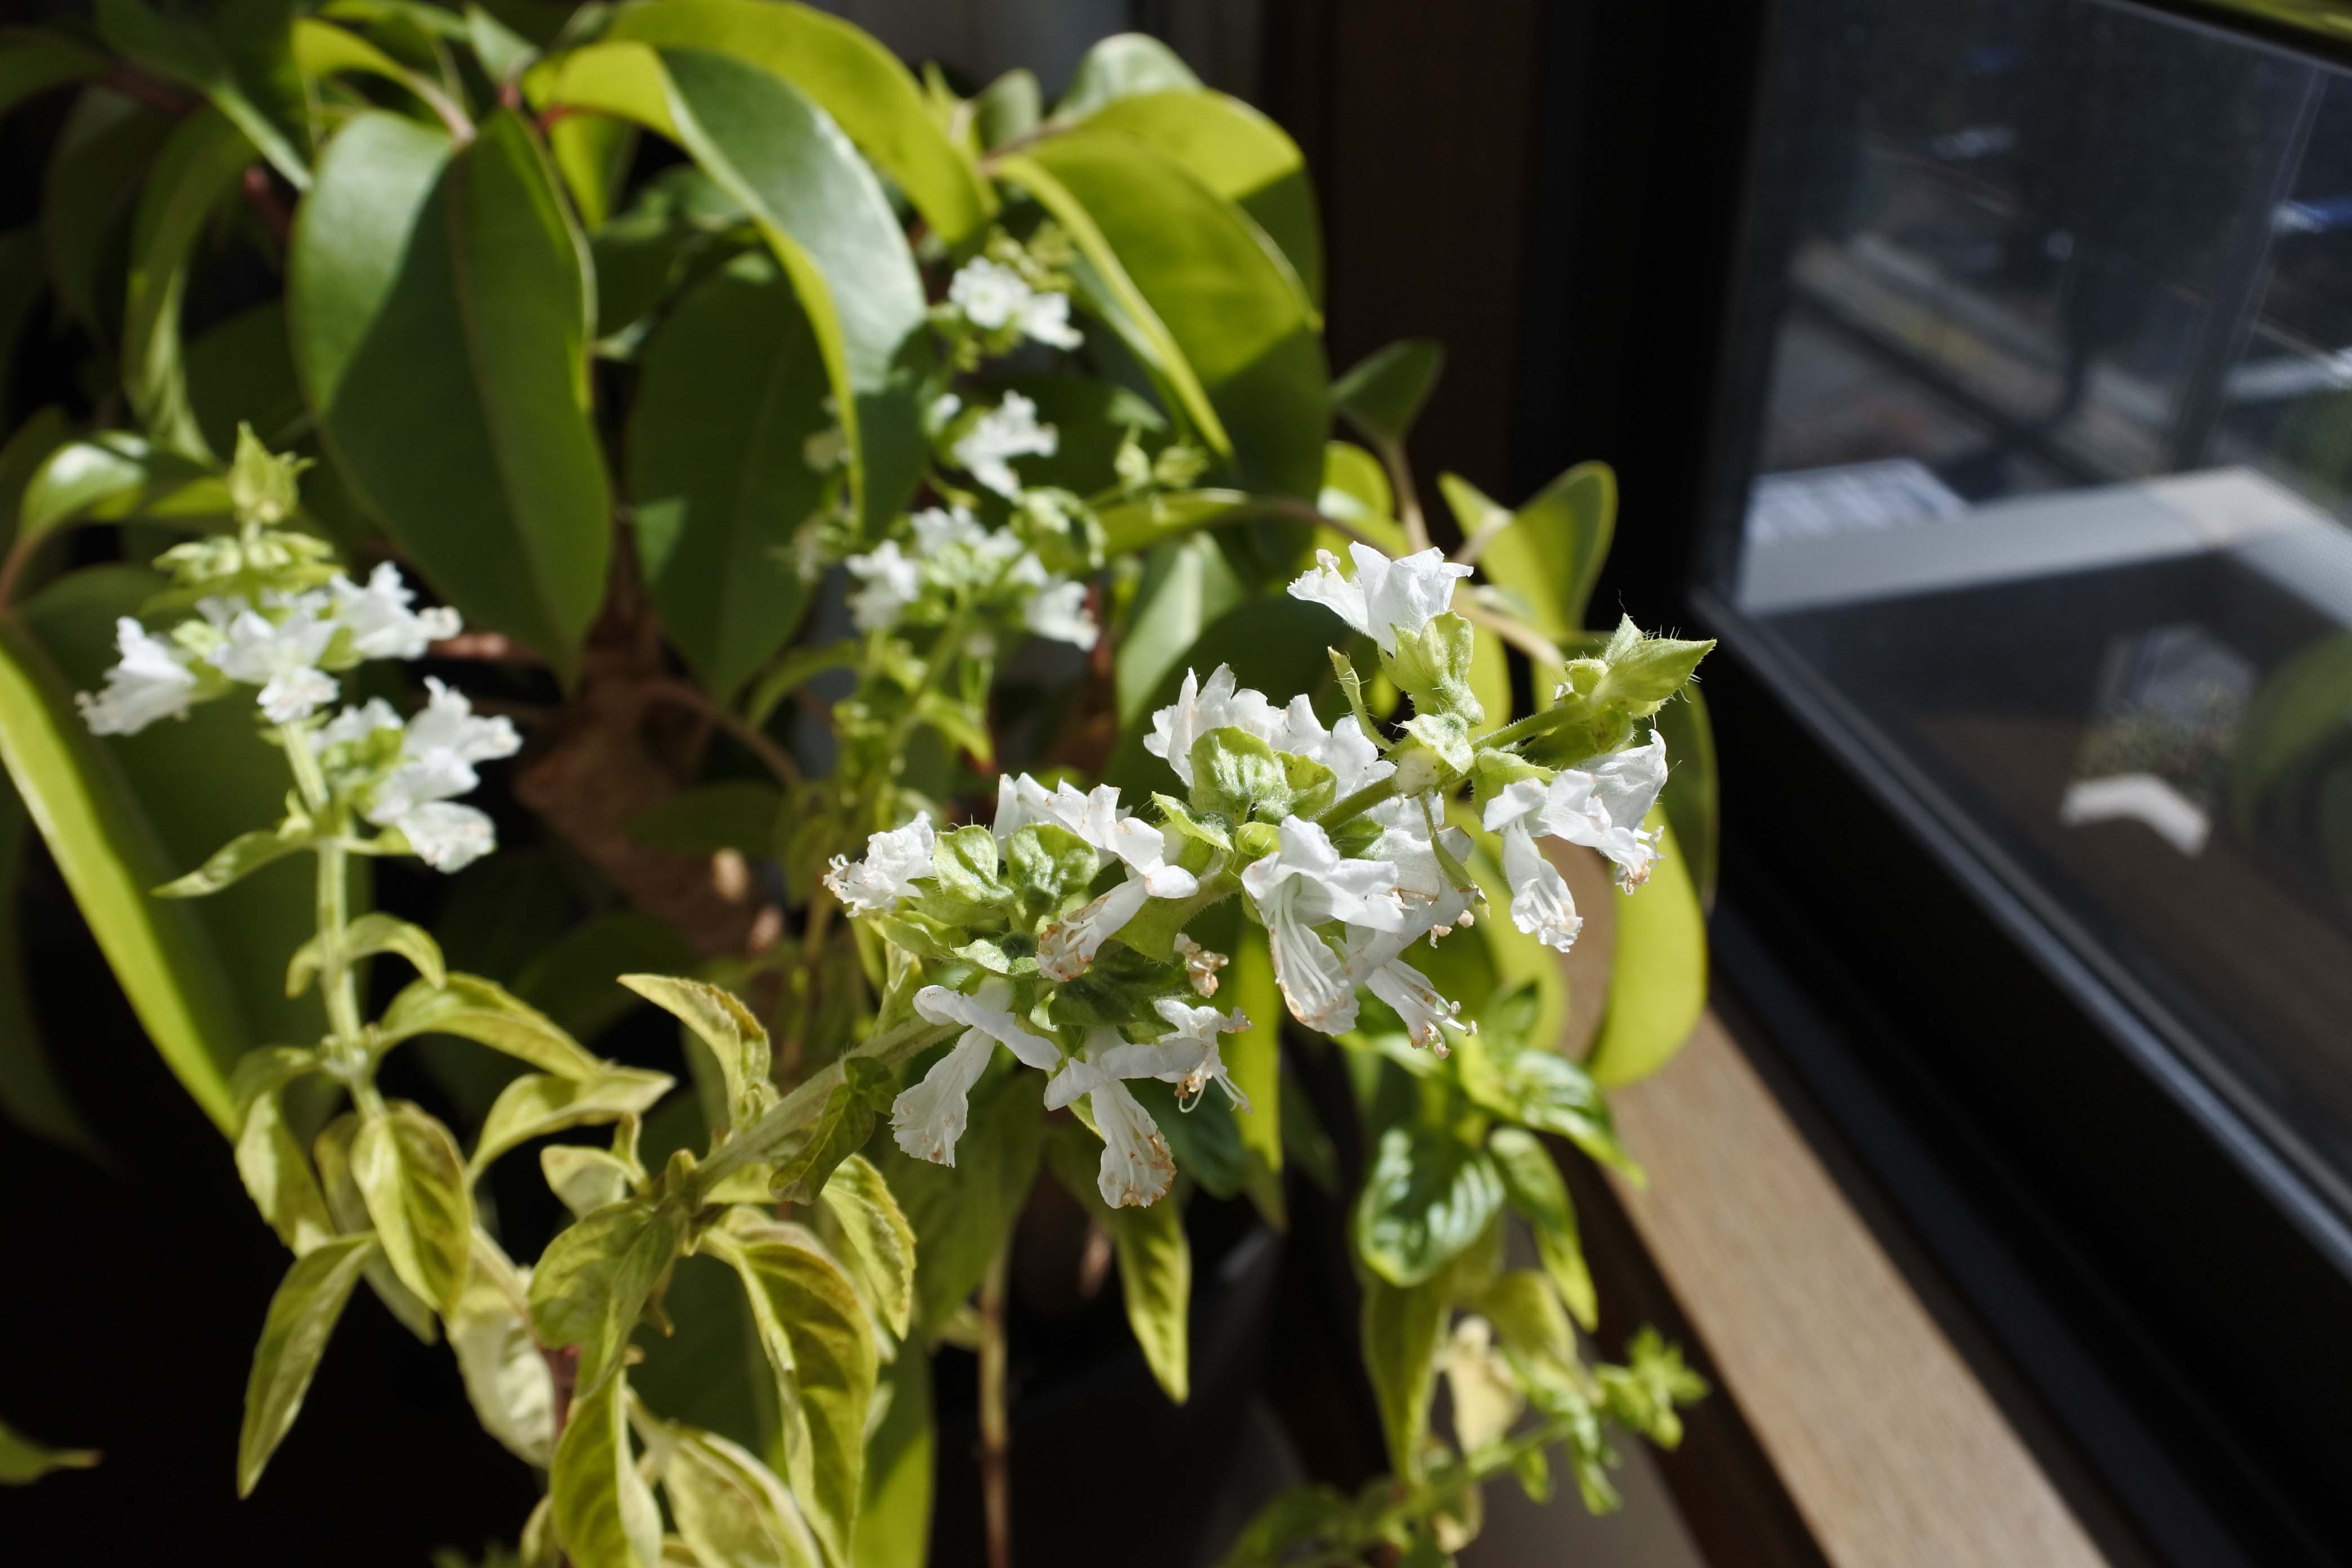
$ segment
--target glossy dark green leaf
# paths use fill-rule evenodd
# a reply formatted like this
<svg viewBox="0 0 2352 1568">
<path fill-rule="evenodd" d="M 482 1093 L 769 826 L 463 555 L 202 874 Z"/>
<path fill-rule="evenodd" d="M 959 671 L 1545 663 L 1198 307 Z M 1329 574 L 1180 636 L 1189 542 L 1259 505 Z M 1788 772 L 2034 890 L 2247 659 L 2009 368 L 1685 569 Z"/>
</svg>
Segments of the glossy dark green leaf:
<svg viewBox="0 0 2352 1568">
<path fill-rule="evenodd" d="M 1091 47 L 1079 63 L 1055 110 L 1056 118 L 1082 119 L 1121 99 L 1140 95 L 1201 89 L 1200 80 L 1168 45 L 1144 33 L 1126 33 L 1105 37 Z"/>
<path fill-rule="evenodd" d="M 239 1496 L 250 1495 L 273 1453 L 295 1420 L 333 1327 L 377 1244 L 373 1236 L 365 1234 L 333 1239 L 296 1259 L 270 1302 L 247 1387 L 244 1418 L 238 1444 L 237 1483 Z"/>
<path fill-rule="evenodd" d="M 830 118 L 790 82 L 738 58 L 698 50 L 612 42 L 580 49 L 564 58 L 552 89 L 555 102 L 636 121 L 680 144 L 718 184 L 752 214 L 802 300 L 834 389 L 850 452 L 852 492 L 869 528 L 895 513 L 915 487 L 924 458 L 909 356 L 930 352 L 921 334 L 927 301 L 907 242 L 878 183 Z"/>
<path fill-rule="evenodd" d="M 952 247 L 977 235 L 996 208 L 992 193 L 931 117 L 914 77 L 892 53 L 866 31 L 811 6 L 772 0 L 667 0 L 667 4 L 633 7 L 619 16 L 604 37 L 723 54 L 756 66 L 791 83 L 829 115 L 872 163 L 901 190 L 941 240 Z"/>
<path fill-rule="evenodd" d="M 282 302 L 272 300 L 223 321 L 186 345 L 184 365 L 188 405 L 204 442 L 213 453 L 233 454 L 239 423 L 250 424 L 266 445 L 279 451 L 292 445 L 307 418 L 299 381 L 294 371 Z"/>
<path fill-rule="evenodd" d="M 513 634 L 568 673 L 604 589 L 612 532 L 611 500 L 589 411 L 587 294 L 580 244 L 552 188 L 545 161 L 520 117 L 503 111 L 486 119 L 473 142 L 455 153 L 443 132 L 386 113 L 362 113 L 335 137 L 320 164 L 319 187 L 300 208 L 289 261 L 295 357 L 331 454 L 359 500 L 412 555 L 437 589 L 473 621 Z"/>
<path fill-rule="evenodd" d="M 557 1444 L 550 1476 L 551 1513 L 554 1534 L 571 1568 L 660 1568 L 661 1519 L 652 1494 L 639 1476 L 630 1447 L 625 1376 L 617 1368 L 593 1384 L 583 1382 Z"/>
<path fill-rule="evenodd" d="M 1092 112 L 1089 124 L 1131 134 L 1169 154 L 1250 217 L 1271 253 L 1293 277 L 1309 304 L 1320 310 L 1323 292 L 1323 251 L 1319 220 L 1299 149 L 1277 124 L 1240 100 L 1195 88 L 1121 97 Z"/>
<path fill-rule="evenodd" d="M 201 91 L 298 191 L 310 186 L 299 74 L 292 56 L 293 0 L 227 0 L 203 21 L 156 10 L 141 0 L 97 0 L 96 17 L 101 38 L 138 65 Z"/>
<path fill-rule="evenodd" d="M 1402 340 L 1375 352 L 1341 376 L 1330 388 L 1330 403 L 1346 414 L 1374 443 L 1388 447 L 1402 446 L 1443 370 L 1443 346 L 1431 340 Z"/>
<path fill-rule="evenodd" d="M 677 1216 L 647 1201 L 634 1198 L 596 1210 L 557 1235 L 531 1272 L 529 1295 L 532 1323 L 544 1344 L 579 1346 L 581 1382 L 590 1384 L 615 1366 L 646 1302 L 677 1257 L 683 1238 Z"/>
<path fill-rule="evenodd" d="M 1503 1184 L 1489 1155 L 1446 1131 L 1391 1127 L 1383 1130 L 1355 1211 L 1357 1251 L 1374 1271 L 1395 1285 L 1412 1286 L 1426 1280 L 1478 1238 L 1504 1202 Z"/>
<path fill-rule="evenodd" d="M 446 1315 L 455 1312 L 465 1289 L 475 1214 L 465 1164 L 453 1137 L 440 1122 L 410 1103 L 394 1101 L 380 1114 L 363 1116 L 352 1148 L 352 1173 L 388 1259 L 404 1285 Z"/>
<path fill-rule="evenodd" d="M 113 345 L 119 333 L 128 223 L 155 155 L 180 119 L 99 85 L 79 94 L 57 133 L 44 174 L 39 224 L 41 247 L 48 276 L 64 314 L 81 324 L 100 344 Z"/>
<path fill-rule="evenodd" d="M 1245 489 L 1311 499 L 1319 488 L 1328 418 L 1321 394 L 1327 369 L 1313 312 L 1291 275 L 1265 252 L 1257 226 L 1175 159 L 1128 133 L 1088 126 L 1043 142 L 1004 163 L 1004 170 L 1061 220 L 1098 273 L 1119 319 L 1136 323 L 1137 338 L 1129 343 L 1165 384 L 1172 402 L 1185 410 L 1210 450 L 1230 459 L 1232 473 Z"/>
<path fill-rule="evenodd" d="M 181 529 L 210 531 L 231 516 L 231 503 L 225 479 L 205 465 L 150 445 L 143 437 L 122 432 L 100 432 L 83 439 L 66 442 L 52 451 L 28 479 L 18 507 L 19 537 L 30 539 L 80 521 L 143 521 Z"/>
<path fill-rule="evenodd" d="M 1121 724 L 1133 724 L 1143 711 L 1142 704 L 1155 694 L 1210 624 L 1234 607 L 1244 597 L 1244 590 L 1212 539 L 1193 536 L 1164 543 L 1148 559 L 1124 634 L 1118 643 L 1114 669 Z"/>
<path fill-rule="evenodd" d="M 1687 864 L 1677 851 L 1677 840 L 1662 812 L 1654 812 L 1649 825 L 1664 831 L 1658 860 L 1644 886 L 1632 892 L 1612 890 L 1617 926 L 1607 1008 L 1586 1067 L 1595 1083 L 1609 1088 L 1633 1082 L 1663 1067 L 1685 1043 L 1705 1011 L 1708 969 L 1706 920 Z"/>
<path fill-rule="evenodd" d="M 122 337 L 122 388 L 156 444 L 203 461 L 215 457 L 199 427 L 190 401 L 181 330 L 182 305 L 197 242 L 215 207 L 236 190 L 253 153 L 245 133 L 216 110 L 205 109 L 184 119 L 164 142 L 134 216 Z"/>
<path fill-rule="evenodd" d="M 714 694 L 728 698 L 797 632 L 814 588 L 793 549 L 794 536 L 821 505 L 825 479 L 803 458 L 804 442 L 834 423 L 823 407 L 829 384 L 814 333 L 789 283 L 766 263 L 735 265 L 692 289 L 649 342 L 632 418 L 629 450 L 638 560 L 671 637 Z"/>
</svg>

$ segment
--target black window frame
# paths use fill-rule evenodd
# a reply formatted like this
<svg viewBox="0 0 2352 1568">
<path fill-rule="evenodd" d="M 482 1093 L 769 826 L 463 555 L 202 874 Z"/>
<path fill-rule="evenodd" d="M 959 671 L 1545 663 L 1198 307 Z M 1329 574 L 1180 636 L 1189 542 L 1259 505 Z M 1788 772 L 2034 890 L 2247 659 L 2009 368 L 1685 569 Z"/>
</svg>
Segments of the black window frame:
<svg viewBox="0 0 2352 1568">
<path fill-rule="evenodd" d="M 2352 1508 L 2336 1474 L 2352 1456 L 2352 1225 L 2193 1063 L 2194 1048 L 2119 969 L 2067 935 L 2065 915 L 1774 635 L 1712 586 L 1744 505 L 1776 310 L 1774 105 L 1803 88 L 1802 62 L 1778 58 L 1785 7 L 1776 2 L 1706 32 L 1678 9 L 1661 18 L 1567 5 L 1550 13 L 1542 77 L 1514 474 L 1523 493 L 1576 458 L 1617 461 L 1627 508 L 1600 603 L 1724 639 L 1705 677 L 1723 774 L 1724 857 L 1713 934 L 1718 980 L 1759 1023 L 1763 1048 L 1794 1075 L 2081 1458 L 2145 1548 L 2166 1563 L 2292 1564 L 2352 1562 Z M 2352 34 L 2305 29 L 2256 5 L 2049 0 L 2116 6 L 2336 65 L 2352 64 Z"/>
</svg>

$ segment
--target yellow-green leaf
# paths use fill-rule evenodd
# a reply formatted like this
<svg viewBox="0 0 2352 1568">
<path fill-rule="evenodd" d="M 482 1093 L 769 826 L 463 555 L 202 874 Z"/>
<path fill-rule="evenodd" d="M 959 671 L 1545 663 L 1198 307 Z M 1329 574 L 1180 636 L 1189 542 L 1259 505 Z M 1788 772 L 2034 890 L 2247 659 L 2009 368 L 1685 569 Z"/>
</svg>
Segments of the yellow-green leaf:
<svg viewBox="0 0 2352 1568">
<path fill-rule="evenodd" d="M 475 1218 L 470 1186 L 456 1142 L 445 1126 L 413 1104 L 395 1100 L 380 1114 L 363 1115 L 352 1146 L 351 1173 L 390 1263 L 404 1284 L 446 1316 L 457 1310 L 467 1283 Z"/>
<path fill-rule="evenodd" d="M 240 1497 L 251 1494 L 273 1452 L 292 1425 L 332 1330 L 352 1290 L 377 1246 L 374 1236 L 364 1234 L 334 1239 L 297 1258 L 270 1302 L 248 1380 L 238 1451 L 237 1481 Z"/>
<path fill-rule="evenodd" d="M 904 1340 L 910 1331 L 918 1240 L 879 1170 L 862 1156 L 852 1153 L 835 1170 L 820 1194 L 823 1206 L 839 1228 L 845 1248 L 878 1317 L 897 1338 Z"/>
<path fill-rule="evenodd" d="M 549 1474 L 553 1534 L 572 1568 L 659 1568 L 662 1522 L 650 1490 L 639 1477 L 630 1446 L 625 1415 L 626 1380 L 617 1368 L 575 1394 Z"/>
<path fill-rule="evenodd" d="M 1613 1087 L 1634 1081 L 1662 1068 L 1685 1043 L 1706 1008 L 1707 972 L 1706 921 L 1685 862 L 1676 852 L 1676 841 L 1663 812 L 1654 810 L 1646 825 L 1663 833 L 1658 859 L 1645 885 L 1632 892 L 1613 891 L 1616 934 L 1607 1008 L 1586 1067 L 1597 1085 Z"/>
</svg>

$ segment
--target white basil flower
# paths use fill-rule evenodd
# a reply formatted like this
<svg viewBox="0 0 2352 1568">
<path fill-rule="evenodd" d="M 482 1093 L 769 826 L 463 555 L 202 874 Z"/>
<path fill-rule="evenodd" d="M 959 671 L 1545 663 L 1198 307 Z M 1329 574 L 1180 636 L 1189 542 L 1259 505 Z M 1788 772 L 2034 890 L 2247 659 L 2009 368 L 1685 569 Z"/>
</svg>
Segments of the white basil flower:
<svg viewBox="0 0 2352 1568">
<path fill-rule="evenodd" d="M 1049 579 L 1030 600 L 1024 611 L 1024 621 L 1032 634 L 1071 644 L 1091 652 L 1099 638 L 1100 628 L 1087 606 L 1087 589 L 1084 583 L 1055 576 Z"/>
<path fill-rule="evenodd" d="M 220 642 L 206 654 L 206 660 L 234 680 L 261 687 L 257 701 L 267 719 L 280 724 L 299 721 L 335 697 L 338 682 L 317 668 L 338 630 L 338 623 L 317 613 L 325 607 L 323 595 L 303 595 L 284 598 L 285 618 L 276 623 L 251 608 L 240 609 L 227 618 Z"/>
<path fill-rule="evenodd" d="M 1282 714 L 1259 691 L 1239 687 L 1229 665 L 1220 665 L 1204 685 L 1189 668 L 1175 702 L 1154 712 L 1152 733 L 1144 739 L 1145 750 L 1165 760 L 1187 787 L 1193 783 L 1192 762 L 1192 747 L 1201 736 L 1219 728 L 1239 728 L 1262 739 L 1271 737 L 1284 721 Z"/>
<path fill-rule="evenodd" d="M 870 552 L 849 555 L 843 564 L 864 585 L 848 599 L 853 623 L 863 632 L 883 631 L 894 626 L 904 610 L 920 596 L 923 584 L 919 563 L 904 554 L 896 540 L 885 540 Z"/>
<path fill-rule="evenodd" d="M 915 893 L 914 879 L 932 875 L 935 836 L 929 816 L 922 815 L 900 827 L 869 835 L 865 858 L 854 863 L 838 855 L 833 857 L 823 883 L 852 915 L 888 909 L 899 900 Z"/>
<path fill-rule="evenodd" d="M 1102 944 L 1133 920 L 1151 898 L 1189 899 L 1199 890 L 1193 873 L 1166 861 L 1168 851 L 1180 848 L 1165 830 L 1131 816 L 1120 816 L 1100 840 L 1088 839 L 1097 849 L 1115 855 L 1129 868 L 1128 879 L 1040 933 L 1037 957 L 1041 973 L 1061 984 L 1076 979 L 1092 964 Z"/>
<path fill-rule="evenodd" d="M 1407 912 L 1406 941 L 1426 933 L 1433 942 L 1467 917 L 1471 904 L 1479 897 L 1476 888 L 1456 885 L 1437 852 L 1440 845 L 1457 865 L 1465 863 L 1474 848 L 1469 835 L 1454 826 L 1439 827 L 1433 841 L 1430 830 L 1443 807 L 1434 797 L 1399 797 L 1381 804 L 1365 814 L 1381 830 L 1368 851 L 1370 858 L 1396 865 L 1399 891 Z"/>
<path fill-rule="evenodd" d="M 333 615 L 351 634 L 352 650 L 359 658 L 414 659 L 423 657 L 430 643 L 457 636 L 461 629 L 460 616 L 453 608 L 435 607 L 419 612 L 409 609 L 415 596 L 394 563 L 383 561 L 373 569 L 364 588 L 339 574 L 327 584 L 334 604 Z"/>
<path fill-rule="evenodd" d="M 1113 1207 L 1150 1205 L 1166 1194 L 1173 1181 L 1176 1166 L 1157 1124 L 1122 1083 L 1113 1080 L 1093 1089 L 1089 1098 L 1097 1126 L 1106 1144 L 1098 1170 L 1097 1191 L 1107 1204 Z"/>
<path fill-rule="evenodd" d="M 1459 1005 L 1440 994 L 1428 978 L 1399 956 L 1416 933 L 1411 931 L 1392 932 L 1356 930 L 1349 936 L 1349 973 L 1352 984 L 1361 984 L 1398 1014 L 1404 1024 L 1412 1044 L 1444 1057 L 1451 1051 L 1443 1031 L 1475 1032 L 1475 1025 L 1464 1025 L 1459 1019 Z"/>
<path fill-rule="evenodd" d="M 373 698 L 359 707 L 347 707 L 308 737 L 314 755 L 333 746 L 358 742 L 377 731 L 404 729 L 403 721 L 390 704 L 382 698 Z"/>
<path fill-rule="evenodd" d="M 1328 551 L 1318 552 L 1318 565 L 1289 584 L 1288 592 L 1293 597 L 1327 605 L 1357 630 L 1373 637 L 1383 652 L 1394 654 L 1398 631 L 1418 632 L 1448 608 L 1455 582 L 1471 574 L 1472 568 L 1449 562 L 1434 548 L 1393 560 L 1377 550 L 1357 542 L 1349 545 L 1357 571 L 1352 582 L 1341 574 L 1339 562 Z"/>
<path fill-rule="evenodd" d="M 948 298 L 971 324 L 991 333 L 1016 322 L 1022 335 L 1065 350 L 1079 347 L 1080 336 L 1068 323 L 1068 299 L 1058 292 L 1037 292 L 1015 269 L 985 258 L 977 258 L 961 268 L 950 284 Z"/>
<path fill-rule="evenodd" d="M 104 689 L 98 694 L 78 693 L 75 700 L 88 727 L 96 734 L 133 734 L 160 719 L 184 717 L 194 696 L 198 681 L 173 644 L 144 630 L 135 619 L 124 616 L 117 619 L 118 662 L 107 670 Z"/>
<path fill-rule="evenodd" d="M 1008 1009 L 1012 988 L 1001 979 L 992 979 L 971 996 L 935 984 L 919 990 L 912 1005 L 919 1015 L 934 1024 L 961 1024 L 965 1027 L 956 1045 L 918 1084 L 898 1094 L 892 1107 L 893 1136 L 908 1155 L 952 1166 L 954 1151 L 967 1122 L 969 1092 L 989 1063 L 996 1043 L 1007 1046 L 1023 1063 L 1050 1072 L 1063 1063 L 1060 1048 L 1024 1027 Z"/>
<path fill-rule="evenodd" d="M 1058 435 L 1055 426 L 1039 424 L 1034 401 L 1018 393 L 1007 392 L 1000 405 L 985 412 L 951 447 L 950 451 L 957 464 L 986 488 L 1009 499 L 1017 499 L 1022 488 L 1019 477 L 1011 467 L 1011 459 L 1024 456 L 1052 456 L 1058 448 Z"/>
<path fill-rule="evenodd" d="M 397 830 L 427 867 L 451 874 L 496 849 L 494 823 L 479 809 L 445 800 L 433 800 L 413 805 L 381 824 Z"/>
<path fill-rule="evenodd" d="M 1189 1110 L 1211 1082 L 1221 1087 L 1234 1108 L 1247 1112 L 1251 1106 L 1222 1062 L 1218 1038 L 1221 1034 L 1245 1031 L 1253 1026 L 1245 1013 L 1189 1005 L 1170 997 L 1154 1002 L 1155 1010 L 1171 1031 L 1157 1040 L 1135 1043 L 1117 1037 L 1115 1031 L 1098 1030 L 1091 1034 L 1085 1058 L 1070 1060 L 1046 1087 L 1045 1108 L 1055 1110 L 1112 1080 L 1153 1079 L 1177 1086 L 1181 1108 Z"/>
<path fill-rule="evenodd" d="M 1607 825 L 1591 845 L 1616 864 L 1620 884 L 1633 889 L 1645 882 L 1654 863 L 1661 833 L 1641 827 L 1664 787 L 1668 772 L 1664 734 L 1653 730 L 1647 742 L 1581 765 L 1591 778 L 1592 797 Z"/>
<path fill-rule="evenodd" d="M 1276 979 L 1293 1016 L 1307 1026 L 1330 1035 L 1353 1026 L 1358 1007 L 1345 963 L 1314 928 L 1335 920 L 1380 931 L 1401 931 L 1407 928 L 1403 902 L 1397 889 L 1398 870 L 1394 863 L 1343 858 L 1319 824 L 1292 816 L 1280 824 L 1277 849 L 1245 868 L 1241 880 L 1268 930 Z"/>
<path fill-rule="evenodd" d="M 1230 956 L 1207 949 L 1186 933 L 1179 931 L 1173 938 L 1174 951 L 1186 969 L 1188 981 L 1194 992 L 1204 998 L 1213 997 L 1219 987 L 1218 972 L 1231 962 Z"/>
<path fill-rule="evenodd" d="M 1033 292 L 1019 312 L 1021 331 L 1024 337 L 1060 349 L 1074 350 L 1081 346 L 1083 336 L 1070 321 L 1070 299 L 1059 291 Z"/>
<path fill-rule="evenodd" d="M 1335 775 L 1338 794 L 1343 797 L 1394 773 L 1394 765 L 1382 759 L 1376 745 L 1362 731 L 1353 713 L 1342 716 L 1336 725 L 1326 731 L 1306 695 L 1300 694 L 1281 712 L 1279 723 L 1265 738 L 1278 751 L 1300 754 L 1328 768 Z"/>
<path fill-rule="evenodd" d="M 1529 778 L 1513 783 L 1488 802 L 1483 819 L 1487 829 L 1501 835 L 1502 870 L 1512 889 L 1510 910 L 1516 927 L 1563 952 L 1570 950 L 1582 923 L 1565 879 L 1535 843 L 1537 833 L 1551 833 L 1580 792 L 1589 797 L 1589 778 L 1579 775 L 1570 783 L 1556 807 L 1545 782 Z"/>
<path fill-rule="evenodd" d="M 1548 836 L 1596 849 L 1614 864 L 1619 885 L 1631 889 L 1645 882 L 1654 864 L 1661 834 L 1642 827 L 1668 774 L 1664 737 L 1654 731 L 1646 742 L 1559 773 L 1548 784 L 1533 779 L 1516 781 L 1489 802 L 1483 818 L 1489 830 L 1503 834 L 1505 870 L 1514 888 L 1513 916 L 1522 928 L 1565 951 L 1579 924 L 1565 883 L 1536 847 L 1531 837 Z"/>
</svg>

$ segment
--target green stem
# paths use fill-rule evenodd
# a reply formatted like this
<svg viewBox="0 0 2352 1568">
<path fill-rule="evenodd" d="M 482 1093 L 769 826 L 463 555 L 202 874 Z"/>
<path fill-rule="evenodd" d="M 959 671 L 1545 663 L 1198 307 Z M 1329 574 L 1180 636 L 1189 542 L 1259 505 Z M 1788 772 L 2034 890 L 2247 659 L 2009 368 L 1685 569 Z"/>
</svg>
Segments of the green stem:
<svg viewBox="0 0 2352 1568">
<path fill-rule="evenodd" d="M 1573 711 L 1569 703 L 1563 702 L 1552 708 L 1525 717 L 1478 738 L 1477 744 L 1483 748 L 1496 748 L 1512 745 L 1521 741 L 1537 737 L 1566 722 Z"/>
<path fill-rule="evenodd" d="M 1337 802 L 1316 819 L 1318 825 L 1328 829 L 1339 826 L 1396 796 L 1399 792 L 1393 775 L 1365 786 Z"/>
<path fill-rule="evenodd" d="M 990 1568 L 1013 1568 L 1011 1515 L 1010 1511 L 1008 1352 L 1005 1315 L 1011 1243 L 1009 1238 L 990 1265 L 979 1291 L 980 1342 L 980 1465 L 983 1495 L 985 1533 Z"/>
<path fill-rule="evenodd" d="M 798 1130 L 817 1119 L 832 1091 L 844 1076 L 841 1059 L 826 1065 L 793 1090 L 760 1119 L 738 1131 L 697 1170 L 697 1179 L 702 1191 L 713 1190 L 727 1175 L 774 1156 Z M 846 1056 L 870 1058 L 889 1068 L 897 1068 L 926 1047 L 956 1033 L 955 1026 L 939 1026 L 916 1017 L 868 1040 Z"/>
<path fill-rule="evenodd" d="M 366 1047 L 353 966 L 348 950 L 348 847 L 336 823 L 327 824 L 331 829 L 313 846 L 317 865 L 315 900 L 319 982 L 329 1018 L 328 1048 L 350 1084 L 353 1099 L 364 1113 L 380 1112 L 383 1102 L 366 1073 Z M 299 724 L 279 725 L 278 736 L 306 808 L 317 818 L 327 818 L 335 808 L 306 732 Z"/>
</svg>

